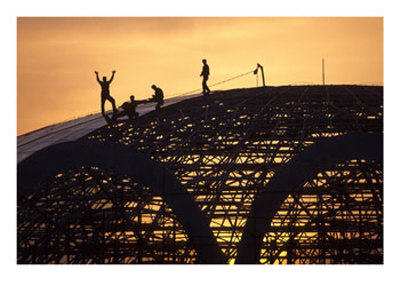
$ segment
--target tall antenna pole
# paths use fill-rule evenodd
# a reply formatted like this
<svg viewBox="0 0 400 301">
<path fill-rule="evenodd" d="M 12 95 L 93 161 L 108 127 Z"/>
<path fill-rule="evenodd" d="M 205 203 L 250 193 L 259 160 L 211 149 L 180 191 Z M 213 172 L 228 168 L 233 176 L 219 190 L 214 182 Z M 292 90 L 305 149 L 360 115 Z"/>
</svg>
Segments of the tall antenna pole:
<svg viewBox="0 0 400 301">
<path fill-rule="evenodd" d="M 324 57 L 322 60 L 322 82 L 324 86 L 325 84 L 325 70 L 324 61 Z"/>
</svg>

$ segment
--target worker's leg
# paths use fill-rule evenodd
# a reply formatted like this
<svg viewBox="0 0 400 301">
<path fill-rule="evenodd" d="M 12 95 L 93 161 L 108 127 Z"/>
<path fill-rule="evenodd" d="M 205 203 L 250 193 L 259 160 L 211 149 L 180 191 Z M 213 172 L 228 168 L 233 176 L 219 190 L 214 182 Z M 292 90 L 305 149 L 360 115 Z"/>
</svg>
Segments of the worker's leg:
<svg viewBox="0 0 400 301">
<path fill-rule="evenodd" d="M 209 94 L 210 92 L 210 90 L 207 84 L 208 79 L 208 75 L 206 78 L 205 76 L 205 81 L 206 93 Z"/>
<path fill-rule="evenodd" d="M 103 96 L 101 99 L 101 107 L 102 115 L 105 116 L 105 109 L 104 104 L 105 106 L 105 100 L 106 100 Z"/>
<path fill-rule="evenodd" d="M 203 79 L 202 84 L 203 94 L 206 94 L 207 88 L 206 82 L 206 78 L 204 76 Z"/>
<path fill-rule="evenodd" d="M 117 109 L 116 110 L 116 106 L 114 98 L 112 96 L 108 95 L 107 99 L 111 102 L 113 108 L 113 112 L 115 113 Z"/>
<path fill-rule="evenodd" d="M 203 94 L 208 94 L 210 93 L 210 89 L 208 88 L 207 83 L 208 77 L 204 76 L 203 79 Z"/>
<path fill-rule="evenodd" d="M 206 94 L 209 94 L 210 92 L 210 90 L 208 86 L 207 85 L 206 83 Z"/>
</svg>

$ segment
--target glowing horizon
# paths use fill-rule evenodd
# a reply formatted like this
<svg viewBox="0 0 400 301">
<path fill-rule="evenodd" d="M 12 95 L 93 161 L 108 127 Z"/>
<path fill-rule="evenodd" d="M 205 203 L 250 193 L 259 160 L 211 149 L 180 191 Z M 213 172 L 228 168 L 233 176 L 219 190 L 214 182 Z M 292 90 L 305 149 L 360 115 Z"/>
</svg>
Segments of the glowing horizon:
<svg viewBox="0 0 400 301">
<path fill-rule="evenodd" d="M 111 87 L 111 94 L 120 106 L 133 93 L 137 99 L 147 98 L 152 94 L 151 85 L 155 84 L 161 87 L 167 96 L 190 91 L 201 87 L 201 59 L 206 58 L 211 68 L 210 84 L 253 70 L 258 62 L 264 66 L 267 85 L 286 85 L 298 82 L 321 84 L 321 59 L 325 59 L 326 84 L 359 84 L 368 83 L 383 85 L 383 18 L 314 18 L 197 18 L 143 18 L 18 18 L 17 39 L 17 136 L 42 127 L 87 114 L 100 111 L 100 88 L 95 79 L 94 70 L 99 71 L 99 75 L 110 77 L 112 69 L 117 71 Z M 252 74 L 215 88 L 226 89 L 256 86 L 256 78 Z"/>
</svg>

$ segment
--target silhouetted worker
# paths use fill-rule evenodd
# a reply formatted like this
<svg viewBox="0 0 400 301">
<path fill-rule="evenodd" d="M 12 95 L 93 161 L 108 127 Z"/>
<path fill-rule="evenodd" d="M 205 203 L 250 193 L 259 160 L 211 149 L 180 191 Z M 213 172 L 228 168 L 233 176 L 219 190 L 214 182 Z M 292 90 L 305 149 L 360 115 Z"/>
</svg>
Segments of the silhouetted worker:
<svg viewBox="0 0 400 301">
<path fill-rule="evenodd" d="M 136 111 L 137 104 L 140 102 L 135 102 L 135 98 L 132 94 L 130 97 L 130 102 L 128 101 L 123 103 L 120 108 L 123 110 L 118 113 L 118 117 L 124 116 L 125 115 L 129 117 L 129 119 L 132 119 L 138 117 L 139 114 Z"/>
<path fill-rule="evenodd" d="M 157 102 L 156 109 L 157 110 L 159 110 L 161 106 L 164 103 L 163 98 L 164 100 L 164 95 L 162 89 L 156 86 L 157 85 L 152 85 L 151 87 L 155 92 L 153 96 L 149 100 L 149 101 L 153 101 Z"/>
<path fill-rule="evenodd" d="M 203 62 L 203 66 L 201 74 L 199 75 L 203 77 L 202 86 L 204 95 L 208 95 L 210 92 L 210 90 L 207 85 L 207 81 L 209 77 L 210 71 L 209 72 L 209 67 L 207 64 L 206 58 L 201 61 Z"/>
<path fill-rule="evenodd" d="M 108 100 L 111 102 L 113 109 L 114 116 L 116 112 L 117 111 L 115 101 L 113 97 L 111 97 L 109 90 L 110 83 L 111 83 L 114 77 L 114 75 L 116 71 L 112 71 L 112 75 L 109 81 L 107 81 L 107 79 L 104 75 L 101 82 L 100 80 L 97 71 L 95 71 L 96 76 L 97 80 L 101 87 L 102 88 L 101 93 L 101 103 L 102 115 L 105 116 L 105 111 L 104 104 L 105 106 L 105 101 Z"/>
</svg>

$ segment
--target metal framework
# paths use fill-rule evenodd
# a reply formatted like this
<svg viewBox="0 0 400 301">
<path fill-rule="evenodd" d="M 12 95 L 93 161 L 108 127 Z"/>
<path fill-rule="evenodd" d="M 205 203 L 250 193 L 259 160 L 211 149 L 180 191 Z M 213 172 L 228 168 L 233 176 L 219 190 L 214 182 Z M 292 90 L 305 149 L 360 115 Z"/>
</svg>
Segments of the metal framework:
<svg viewBox="0 0 400 301">
<path fill-rule="evenodd" d="M 154 194 L 159 195 L 164 204 L 171 208 L 191 239 L 191 243 L 196 250 L 200 261 L 210 263 L 219 263 L 224 261 L 223 255 L 219 249 L 211 231 L 193 199 L 169 171 L 162 165 L 149 159 L 146 155 L 141 154 L 126 146 L 85 141 L 62 143 L 47 148 L 41 152 L 34 154 L 18 166 L 18 182 L 21 187 L 20 194 L 25 195 L 24 191 L 31 191 L 42 183 L 48 183 L 56 175 L 61 178 L 66 170 L 79 170 L 88 166 L 107 171 L 111 171 L 115 174 L 123 175 L 129 179 L 123 182 L 128 182 L 134 179 L 136 183 L 146 186 Z M 137 214 L 140 218 L 141 212 L 129 212 L 130 208 L 122 205 L 125 201 L 135 200 L 130 196 L 121 195 L 122 203 L 117 206 L 123 208 L 125 215 Z M 102 190 L 104 182 L 108 183 L 110 180 L 103 180 L 97 176 L 96 183 L 102 185 L 97 189 Z M 89 173 L 86 182 L 92 182 L 92 178 Z M 107 197 L 118 197 L 108 192 Z M 37 166 L 43 171 L 37 175 Z M 121 223 L 127 223 L 131 220 L 128 218 Z M 60 194 L 56 197 L 64 198 L 64 194 Z M 79 189 L 75 194 L 81 195 Z M 111 219 L 118 219 L 117 215 Z M 118 184 L 115 189 L 120 189 Z M 71 205 L 66 201 L 67 206 Z M 49 209 L 53 209 L 53 204 Z M 47 215 L 50 219 L 52 215 Z M 124 226 L 129 228 L 129 224 Z"/>
<path fill-rule="evenodd" d="M 300 258 L 291 255 L 300 262 L 312 262 L 313 255 L 309 254 L 310 246 L 314 253 L 317 248 L 324 248 L 326 242 L 319 246 L 323 235 L 328 236 L 333 240 L 346 240 L 349 233 L 354 231 L 349 224 L 359 225 L 354 229 L 360 236 L 364 234 L 366 223 L 370 224 L 368 230 L 379 234 L 380 226 L 376 219 L 379 215 L 379 202 L 373 203 L 366 203 L 359 199 L 359 204 L 352 202 L 352 198 L 342 194 L 340 202 L 330 200 L 328 205 L 324 199 L 318 199 L 317 192 L 325 182 L 311 182 L 316 175 L 336 167 L 336 163 L 345 162 L 350 159 L 360 158 L 364 161 L 382 162 L 383 152 L 375 145 L 382 145 L 382 135 L 357 133 L 333 137 L 320 140 L 300 153 L 278 171 L 267 185 L 266 190 L 255 196 L 241 241 L 237 258 L 237 263 L 251 263 L 259 260 L 263 239 L 268 230 L 268 250 L 273 250 L 277 240 L 281 240 L 286 244 L 281 246 L 280 251 L 292 254 L 296 241 L 302 241 L 298 245 Z M 290 192 L 296 192 L 306 184 L 311 187 L 307 201 L 302 199 L 288 200 Z M 340 215 L 351 202 L 353 205 L 348 212 L 353 214 L 353 210 L 363 210 L 362 216 L 375 215 L 375 219 L 365 220 L 363 225 L 357 218 L 361 214 L 356 212 L 356 216 Z M 340 185 L 348 195 L 363 189 L 355 190 L 344 180 Z M 329 196 L 328 192 L 335 193 L 335 186 L 331 181 L 329 190 L 325 192 L 325 198 Z M 347 248 L 342 242 L 335 245 L 335 248 Z M 282 238 L 278 235 L 283 227 L 287 227 Z M 327 255 L 325 248 L 320 256 L 325 261 Z M 369 242 L 364 239 L 363 244 L 370 244 L 375 242 L 372 237 Z M 302 235 L 307 237 L 304 247 Z M 355 178 L 355 174 L 351 175 L 349 183 Z M 337 227 L 338 225 L 343 226 L 343 222 L 347 222 L 346 227 Z M 277 222 L 278 228 L 270 232 Z M 328 228 L 328 234 L 321 230 Z M 310 243 L 310 236 L 314 237 Z M 370 254 L 367 254 L 367 261 Z M 362 261 L 363 257 L 357 260 Z M 272 264 L 276 260 L 271 260 Z M 345 171 L 351 174 L 349 170 Z M 278 254 L 274 254 L 272 258 Z"/>
<path fill-rule="evenodd" d="M 273 177 L 293 159 L 313 145 L 333 137 L 355 134 L 383 134 L 383 88 L 368 86 L 282 86 L 217 92 L 207 97 L 193 98 L 145 115 L 134 121 L 124 121 L 104 127 L 84 137 L 82 141 L 91 141 L 128 146 L 166 167 L 193 198 L 205 222 L 211 230 L 218 246 L 226 258 L 219 261 L 233 263 L 238 257 L 238 249 L 245 246 L 242 237 L 256 198 L 266 192 Z M 103 170 L 101 166 L 85 165 L 61 171 L 39 186 L 18 195 L 18 263 L 25 263 L 109 263 L 113 262 L 138 263 L 146 262 L 187 263 L 208 262 L 198 254 L 199 248 L 179 213 L 175 212 L 163 193 L 152 191 L 153 187 L 142 183 L 136 178 L 109 168 Z M 356 155 L 317 172 L 303 184 L 285 191 L 286 197 L 271 216 L 257 216 L 265 221 L 265 232 L 255 248 L 253 263 L 383 263 L 383 179 L 381 158 Z M 380 152 L 383 146 L 380 139 L 372 148 Z M 19 182 L 19 192 L 24 190 Z"/>
</svg>

